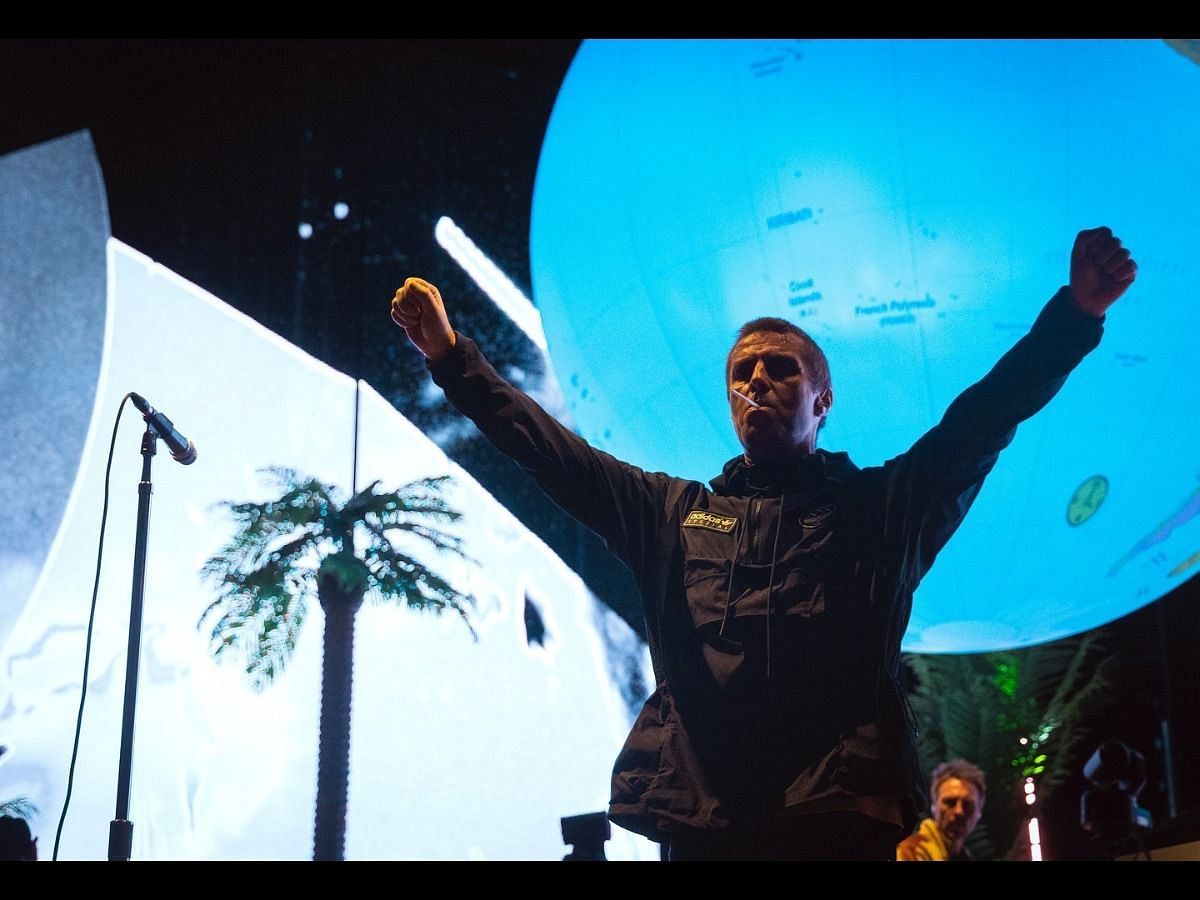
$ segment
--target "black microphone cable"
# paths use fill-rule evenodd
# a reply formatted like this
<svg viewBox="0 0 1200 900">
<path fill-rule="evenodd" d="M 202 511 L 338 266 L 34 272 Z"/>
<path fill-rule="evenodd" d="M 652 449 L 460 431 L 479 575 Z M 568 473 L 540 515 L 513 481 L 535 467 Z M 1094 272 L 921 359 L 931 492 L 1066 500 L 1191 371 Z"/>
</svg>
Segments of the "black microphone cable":
<svg viewBox="0 0 1200 900">
<path fill-rule="evenodd" d="M 105 472 L 104 495 L 95 578 L 89 615 L 85 645 L 85 654 L 81 694 L 68 777 L 67 787 L 61 815 L 56 831 L 52 857 L 52 861 L 57 861 L 62 831 L 71 796 L 80 740 L 82 720 L 86 698 L 93 632 L 103 552 L 103 545 L 109 501 L 109 488 L 111 468 L 114 456 L 115 442 L 122 413 L 126 403 L 132 397 L 128 392 L 122 399 L 114 424 Z"/>
</svg>

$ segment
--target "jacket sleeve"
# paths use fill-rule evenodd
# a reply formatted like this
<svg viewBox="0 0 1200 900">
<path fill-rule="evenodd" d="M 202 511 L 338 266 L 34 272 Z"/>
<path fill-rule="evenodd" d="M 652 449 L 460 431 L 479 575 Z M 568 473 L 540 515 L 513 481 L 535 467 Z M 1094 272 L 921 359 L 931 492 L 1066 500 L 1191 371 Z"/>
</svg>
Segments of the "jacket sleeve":
<svg viewBox="0 0 1200 900">
<path fill-rule="evenodd" d="M 901 567 L 914 588 L 961 522 L 1003 449 L 1013 441 L 1017 425 L 1043 408 L 1063 386 L 1068 375 L 1100 341 L 1104 322 L 1075 308 L 1068 287 L 1063 287 L 1045 306 L 1028 333 L 1017 342 L 980 381 L 968 388 L 952 402 L 940 422 L 923 435 L 907 452 L 885 464 L 887 497 L 884 527 L 886 543 L 901 553 Z"/>
<path fill-rule="evenodd" d="M 544 411 L 536 402 L 501 377 L 472 340 L 456 333 L 456 345 L 447 355 L 428 367 L 435 382 L 445 390 L 448 401 L 477 425 L 490 442 L 524 469 L 561 508 L 604 539 L 611 550 L 629 566 L 637 578 L 641 579 L 649 547 L 663 522 L 671 478 L 660 473 L 649 473 L 596 449 Z"/>
</svg>

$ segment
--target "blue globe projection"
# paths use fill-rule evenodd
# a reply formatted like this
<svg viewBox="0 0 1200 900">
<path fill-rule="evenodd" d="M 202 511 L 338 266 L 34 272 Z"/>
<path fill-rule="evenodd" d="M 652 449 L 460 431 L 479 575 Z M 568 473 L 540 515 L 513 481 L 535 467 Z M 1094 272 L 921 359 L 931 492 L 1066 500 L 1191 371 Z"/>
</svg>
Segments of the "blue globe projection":
<svg viewBox="0 0 1200 900">
<path fill-rule="evenodd" d="M 739 448 L 730 423 L 721 367 L 737 327 L 756 315 L 782 316 L 808 330 L 829 355 L 836 400 L 819 445 L 848 452 L 860 466 L 875 465 L 905 450 L 1026 331 L 1048 298 L 1067 281 L 1070 247 L 1079 229 L 1110 225 L 1141 265 L 1136 283 L 1108 315 L 1105 338 L 1046 409 L 1021 426 L 961 527 L 919 589 L 904 648 L 921 652 L 967 652 L 1023 646 L 1090 629 L 1147 604 L 1200 571 L 1200 381 L 1197 377 L 1200 265 L 1200 69 L 1195 41 L 585 41 L 563 83 L 547 131 L 536 179 L 531 236 L 534 298 L 542 314 L 552 358 L 577 428 L 593 444 L 646 468 L 707 481 Z"/>
</svg>

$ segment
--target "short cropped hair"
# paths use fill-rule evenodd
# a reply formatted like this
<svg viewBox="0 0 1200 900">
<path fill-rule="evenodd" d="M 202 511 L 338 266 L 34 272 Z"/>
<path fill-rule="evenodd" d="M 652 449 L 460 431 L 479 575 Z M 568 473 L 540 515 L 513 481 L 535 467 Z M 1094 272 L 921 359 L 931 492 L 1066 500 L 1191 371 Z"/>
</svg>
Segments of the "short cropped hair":
<svg viewBox="0 0 1200 900">
<path fill-rule="evenodd" d="M 983 808 L 986 798 L 986 781 L 984 773 L 978 766 L 961 758 L 957 758 L 940 764 L 933 770 L 931 787 L 932 799 L 936 802 L 940 785 L 949 778 L 956 778 L 966 783 L 972 784 L 977 790 L 979 795 L 979 809 Z"/>
<path fill-rule="evenodd" d="M 727 356 L 726 365 L 726 378 L 728 382 L 733 350 L 747 336 L 757 333 L 774 333 L 795 336 L 801 340 L 806 375 L 811 386 L 820 393 L 831 388 L 831 380 L 828 362 L 822 350 L 807 332 L 785 319 L 774 317 L 760 317 L 745 323 L 739 330 Z"/>
</svg>

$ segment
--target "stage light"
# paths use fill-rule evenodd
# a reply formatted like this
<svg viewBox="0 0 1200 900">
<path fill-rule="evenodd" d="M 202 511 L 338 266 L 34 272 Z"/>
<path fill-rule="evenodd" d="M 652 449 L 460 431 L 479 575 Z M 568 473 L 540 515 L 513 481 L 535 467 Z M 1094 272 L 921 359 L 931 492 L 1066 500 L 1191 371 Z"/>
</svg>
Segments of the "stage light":
<svg viewBox="0 0 1200 900">
<path fill-rule="evenodd" d="M 560 823 L 564 843 L 572 847 L 571 851 L 564 857 L 564 861 L 606 861 L 604 844 L 611 836 L 611 828 L 605 812 L 598 812 L 561 818 Z"/>
<path fill-rule="evenodd" d="M 1151 828 L 1152 819 L 1148 811 L 1138 805 L 1138 797 L 1146 782 L 1146 763 L 1144 755 L 1116 739 L 1109 739 L 1102 742 L 1083 767 L 1083 775 L 1093 785 L 1082 794 L 1080 805 L 1080 825 L 1104 842 L 1111 855 L 1139 839 L 1141 833 Z"/>
</svg>

